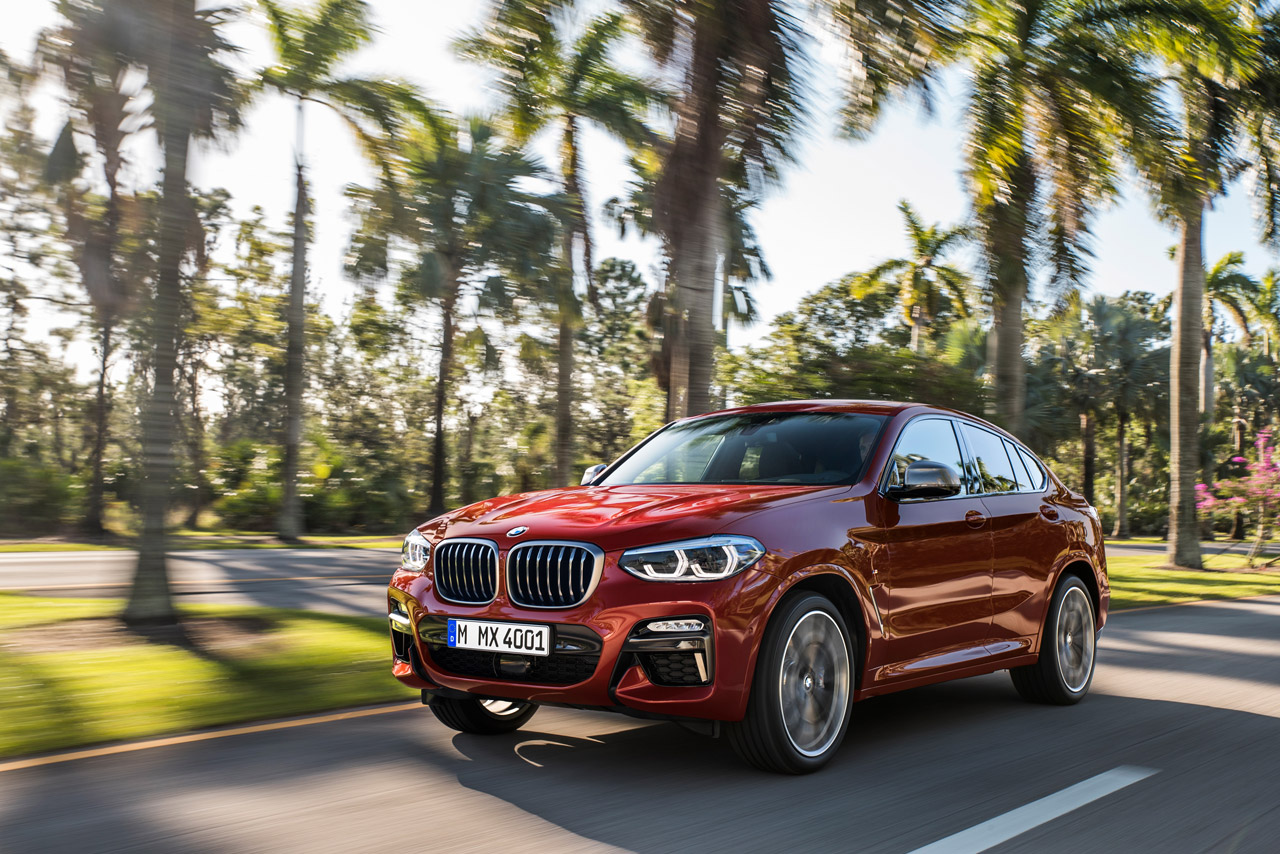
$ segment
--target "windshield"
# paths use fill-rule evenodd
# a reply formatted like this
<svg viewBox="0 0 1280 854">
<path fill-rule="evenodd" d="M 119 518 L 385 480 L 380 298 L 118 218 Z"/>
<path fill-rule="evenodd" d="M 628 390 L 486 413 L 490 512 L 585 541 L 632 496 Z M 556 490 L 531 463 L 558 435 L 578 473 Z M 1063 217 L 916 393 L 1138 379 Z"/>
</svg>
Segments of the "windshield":
<svg viewBox="0 0 1280 854">
<path fill-rule="evenodd" d="M 714 484 L 852 484 L 859 479 L 886 417 L 877 415 L 850 413 L 748 413 L 695 420 L 671 425 L 653 436 L 600 481 L 598 485 L 695 483 Z"/>
</svg>

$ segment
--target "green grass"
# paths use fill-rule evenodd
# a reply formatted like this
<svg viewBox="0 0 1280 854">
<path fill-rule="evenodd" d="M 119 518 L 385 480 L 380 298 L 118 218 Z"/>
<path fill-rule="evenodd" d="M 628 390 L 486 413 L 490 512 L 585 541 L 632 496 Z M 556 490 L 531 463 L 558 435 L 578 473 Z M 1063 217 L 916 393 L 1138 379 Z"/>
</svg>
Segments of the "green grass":
<svg viewBox="0 0 1280 854">
<path fill-rule="evenodd" d="M 206 727 L 415 697 L 415 693 L 390 677 L 388 632 L 383 620 L 273 609 L 198 606 L 183 609 L 190 617 L 252 618 L 259 621 L 264 632 L 247 643 L 180 644 L 143 638 L 95 635 L 86 619 L 112 617 L 121 606 L 117 601 L 59 599 L 0 593 L 0 757 L 200 729 Z M 77 643 L 77 631 L 88 634 L 83 643 Z"/>
<path fill-rule="evenodd" d="M 1244 568 L 1244 555 L 1218 555 L 1206 559 L 1206 570 L 1163 569 L 1163 557 L 1134 556 L 1112 557 L 1107 561 L 1112 591 L 1111 608 L 1115 610 L 1212 599 L 1232 599 L 1280 593 L 1280 570 L 1240 572 L 1219 571 Z"/>
<path fill-rule="evenodd" d="M 238 532 L 180 531 L 170 535 L 168 545 L 170 551 L 241 549 L 275 549 L 292 548 L 315 549 L 398 549 L 402 542 L 402 536 L 372 535 L 307 535 L 297 544 L 287 544 L 275 539 L 270 534 Z M 0 541 L 0 553 L 123 550 L 134 548 L 131 541 L 120 544 L 106 545 L 72 541 Z"/>
</svg>

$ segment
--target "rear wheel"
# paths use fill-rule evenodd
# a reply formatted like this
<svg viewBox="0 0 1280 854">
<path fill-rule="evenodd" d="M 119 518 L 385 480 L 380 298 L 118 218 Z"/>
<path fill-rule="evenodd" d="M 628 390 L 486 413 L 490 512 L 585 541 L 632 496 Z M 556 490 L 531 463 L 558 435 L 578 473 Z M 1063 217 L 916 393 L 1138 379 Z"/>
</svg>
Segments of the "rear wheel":
<svg viewBox="0 0 1280 854">
<path fill-rule="evenodd" d="M 1035 664 L 1009 669 L 1015 688 L 1024 699 L 1033 702 L 1062 705 L 1074 704 L 1086 695 L 1093 677 L 1096 652 L 1096 624 L 1092 600 L 1083 582 L 1075 576 L 1063 577 L 1054 595 L 1042 632 L 1039 659 Z"/>
<path fill-rule="evenodd" d="M 499 734 L 512 732 L 518 729 L 531 718 L 538 708 L 536 704 L 516 701 L 442 698 L 438 697 L 431 702 L 430 708 L 437 718 L 448 727 L 462 732 L 474 734 Z"/>
<path fill-rule="evenodd" d="M 831 601 L 815 593 L 805 593 L 783 603 L 765 631 L 745 719 L 726 725 L 728 739 L 740 756 L 760 769 L 780 773 L 799 774 L 813 772 L 825 765 L 838 750 L 849 724 L 853 679 L 854 648 L 845 622 Z"/>
</svg>

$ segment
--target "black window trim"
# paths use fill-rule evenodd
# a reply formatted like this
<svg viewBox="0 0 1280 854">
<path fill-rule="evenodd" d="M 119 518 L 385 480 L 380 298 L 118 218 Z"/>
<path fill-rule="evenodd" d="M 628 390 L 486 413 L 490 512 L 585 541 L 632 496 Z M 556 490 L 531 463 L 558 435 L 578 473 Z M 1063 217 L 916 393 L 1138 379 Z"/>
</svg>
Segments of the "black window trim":
<svg viewBox="0 0 1280 854">
<path fill-rule="evenodd" d="M 957 419 L 959 422 L 984 431 L 993 435 L 1020 451 L 1024 452 L 1036 463 L 1040 476 L 1040 485 L 999 492 L 989 492 L 981 482 L 980 471 L 977 466 L 976 458 L 968 444 L 967 439 L 961 430 L 956 431 L 962 442 L 962 451 L 965 455 L 967 468 L 972 466 L 972 471 L 969 476 L 974 479 L 979 487 L 978 491 L 972 494 L 997 496 L 1035 493 L 1044 491 L 1048 481 L 1047 471 L 1038 458 L 1016 440 L 993 431 L 982 425 L 967 419 Z M 1015 463 L 1011 458 L 1009 461 L 1011 466 Z"/>
<path fill-rule="evenodd" d="M 927 412 L 910 418 L 899 431 L 880 476 L 877 491 L 882 498 L 899 503 L 904 502 L 930 502 L 977 498 L 980 493 L 972 492 L 968 471 L 959 472 L 965 491 L 958 495 L 926 498 L 894 498 L 888 495 L 888 480 L 893 464 L 894 454 L 908 428 L 918 421 L 931 420 L 945 421 L 950 424 L 966 469 L 968 468 L 970 457 L 961 432 L 957 427 L 959 420 L 947 414 Z"/>
</svg>

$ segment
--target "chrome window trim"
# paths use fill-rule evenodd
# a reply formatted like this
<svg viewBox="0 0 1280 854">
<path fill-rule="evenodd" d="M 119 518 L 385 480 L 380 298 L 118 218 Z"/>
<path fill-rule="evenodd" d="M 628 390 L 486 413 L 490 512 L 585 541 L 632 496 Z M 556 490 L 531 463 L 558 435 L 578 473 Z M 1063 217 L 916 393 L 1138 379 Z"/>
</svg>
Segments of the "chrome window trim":
<svg viewBox="0 0 1280 854">
<path fill-rule="evenodd" d="M 503 581 L 507 598 L 511 603 L 521 608 L 548 611 L 565 610 L 577 607 L 592 597 L 602 577 L 605 553 L 600 547 L 588 542 L 563 540 L 531 540 L 517 543 L 507 551 L 504 566 Z M 523 549 L 535 546 L 563 546 L 581 548 L 589 552 L 593 558 L 592 573 L 585 592 L 581 598 L 574 602 L 566 605 L 535 605 L 525 603 L 515 598 L 512 594 L 510 579 L 512 568 L 512 556 Z"/>
<path fill-rule="evenodd" d="M 462 537 L 444 539 L 433 547 L 430 565 L 431 570 L 432 588 L 436 595 L 443 601 L 458 605 L 478 606 L 490 604 L 497 598 L 500 578 L 500 566 L 498 545 L 495 541 L 481 538 Z M 493 554 L 493 566 L 494 576 L 493 583 L 494 595 L 486 600 L 466 600 L 447 597 L 442 593 L 436 580 L 436 562 L 439 548 L 450 544 L 477 544 L 489 547 Z"/>
</svg>

